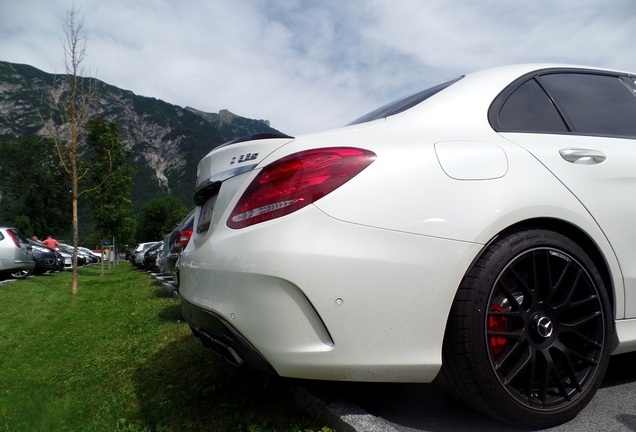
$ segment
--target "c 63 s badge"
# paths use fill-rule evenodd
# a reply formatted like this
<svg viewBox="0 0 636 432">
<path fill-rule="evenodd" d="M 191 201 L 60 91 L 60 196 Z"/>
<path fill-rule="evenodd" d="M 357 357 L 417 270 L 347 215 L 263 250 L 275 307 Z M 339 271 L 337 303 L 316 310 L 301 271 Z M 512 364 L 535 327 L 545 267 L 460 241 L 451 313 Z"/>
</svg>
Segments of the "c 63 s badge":
<svg viewBox="0 0 636 432">
<path fill-rule="evenodd" d="M 231 160 L 230 164 L 239 163 L 239 164 L 244 162 L 251 161 L 257 159 L 258 155 L 258 153 L 246 153 L 248 154 L 244 154 L 237 157 L 233 157 Z"/>
</svg>

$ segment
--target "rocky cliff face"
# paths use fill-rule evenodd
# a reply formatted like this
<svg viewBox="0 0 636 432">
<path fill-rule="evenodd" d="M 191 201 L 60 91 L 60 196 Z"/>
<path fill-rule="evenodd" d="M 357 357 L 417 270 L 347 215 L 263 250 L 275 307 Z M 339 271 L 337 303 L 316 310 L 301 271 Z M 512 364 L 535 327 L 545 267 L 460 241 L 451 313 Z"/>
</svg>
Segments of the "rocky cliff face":
<svg viewBox="0 0 636 432">
<path fill-rule="evenodd" d="M 133 151 L 133 163 L 138 167 L 133 190 L 133 199 L 137 208 L 150 199 L 168 193 L 183 199 L 188 205 L 192 203 L 191 199 L 198 161 L 213 148 L 227 141 L 246 135 L 267 132 L 279 132 L 270 126 L 268 121 L 248 119 L 221 109 L 219 113 L 206 113 L 190 107 L 184 108 L 153 98 L 139 96 L 97 80 L 83 79 L 85 85 L 93 84 L 96 90 L 90 106 L 89 117 L 103 116 L 118 123 L 122 140 L 127 148 Z M 0 141 L 9 141 L 21 136 L 40 134 L 46 136 L 49 132 L 47 128 L 55 128 L 58 133 L 64 134 L 59 125 L 63 124 L 60 111 L 55 103 L 64 91 L 65 76 L 49 74 L 27 65 L 0 62 Z"/>
</svg>

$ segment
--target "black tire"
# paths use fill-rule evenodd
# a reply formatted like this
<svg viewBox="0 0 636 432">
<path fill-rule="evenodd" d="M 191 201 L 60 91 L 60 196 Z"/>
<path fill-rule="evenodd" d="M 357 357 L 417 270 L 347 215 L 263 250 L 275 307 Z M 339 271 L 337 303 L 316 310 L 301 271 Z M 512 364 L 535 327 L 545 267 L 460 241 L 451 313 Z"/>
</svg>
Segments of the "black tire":
<svg viewBox="0 0 636 432">
<path fill-rule="evenodd" d="M 610 303 L 603 281 L 594 263 L 581 247 L 566 237 L 553 231 L 535 229 L 514 233 L 498 238 L 489 245 L 465 276 L 457 293 L 450 313 L 443 349 L 443 365 L 438 380 L 450 393 L 478 411 L 517 426 L 537 428 L 551 427 L 571 420 L 587 405 L 600 385 L 608 364 L 613 325 Z"/>
</svg>

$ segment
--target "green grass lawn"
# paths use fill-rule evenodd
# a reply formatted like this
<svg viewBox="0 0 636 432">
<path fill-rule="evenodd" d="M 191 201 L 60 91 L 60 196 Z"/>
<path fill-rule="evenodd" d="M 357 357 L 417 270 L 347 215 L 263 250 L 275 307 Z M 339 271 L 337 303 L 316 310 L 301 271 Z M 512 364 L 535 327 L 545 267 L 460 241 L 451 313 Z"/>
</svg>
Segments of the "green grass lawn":
<svg viewBox="0 0 636 432">
<path fill-rule="evenodd" d="M 31 278 L 0 286 L 0 431 L 127 431 L 131 432 L 152 431 L 328 431 L 293 406 L 292 382 L 279 379 L 270 379 L 241 372 L 223 363 L 192 336 L 188 326 L 182 319 L 178 300 L 172 298 L 147 274 L 126 263 L 120 263 L 100 277 L 99 265 L 79 269 L 79 294 L 71 295 L 71 274 L 67 272 Z"/>
</svg>

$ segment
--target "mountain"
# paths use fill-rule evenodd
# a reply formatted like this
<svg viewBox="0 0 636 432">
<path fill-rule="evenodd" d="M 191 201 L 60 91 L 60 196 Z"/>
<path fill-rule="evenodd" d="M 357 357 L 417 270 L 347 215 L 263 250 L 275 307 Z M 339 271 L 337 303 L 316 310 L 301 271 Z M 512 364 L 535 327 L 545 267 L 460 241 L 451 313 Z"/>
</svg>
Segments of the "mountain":
<svg viewBox="0 0 636 432">
<path fill-rule="evenodd" d="M 96 79 L 81 78 L 85 87 L 92 83 L 95 87 L 96 93 L 91 104 L 89 117 L 100 116 L 116 121 L 120 129 L 120 136 L 126 148 L 133 151 L 133 163 L 137 168 L 133 189 L 133 200 L 137 210 L 150 199 L 168 194 L 181 198 L 188 206 L 193 205 L 192 196 L 198 161 L 212 149 L 225 142 L 243 136 L 259 133 L 281 133 L 271 127 L 268 121 L 250 119 L 222 110 L 218 113 L 206 113 L 190 107 L 182 107 L 149 97 L 139 96 L 128 90 L 121 89 Z M 44 122 L 61 124 L 61 113 L 53 101 L 64 87 L 65 76 L 47 73 L 31 66 L 0 61 L 0 141 L 13 141 L 18 137 L 38 134 L 47 135 Z"/>
</svg>

